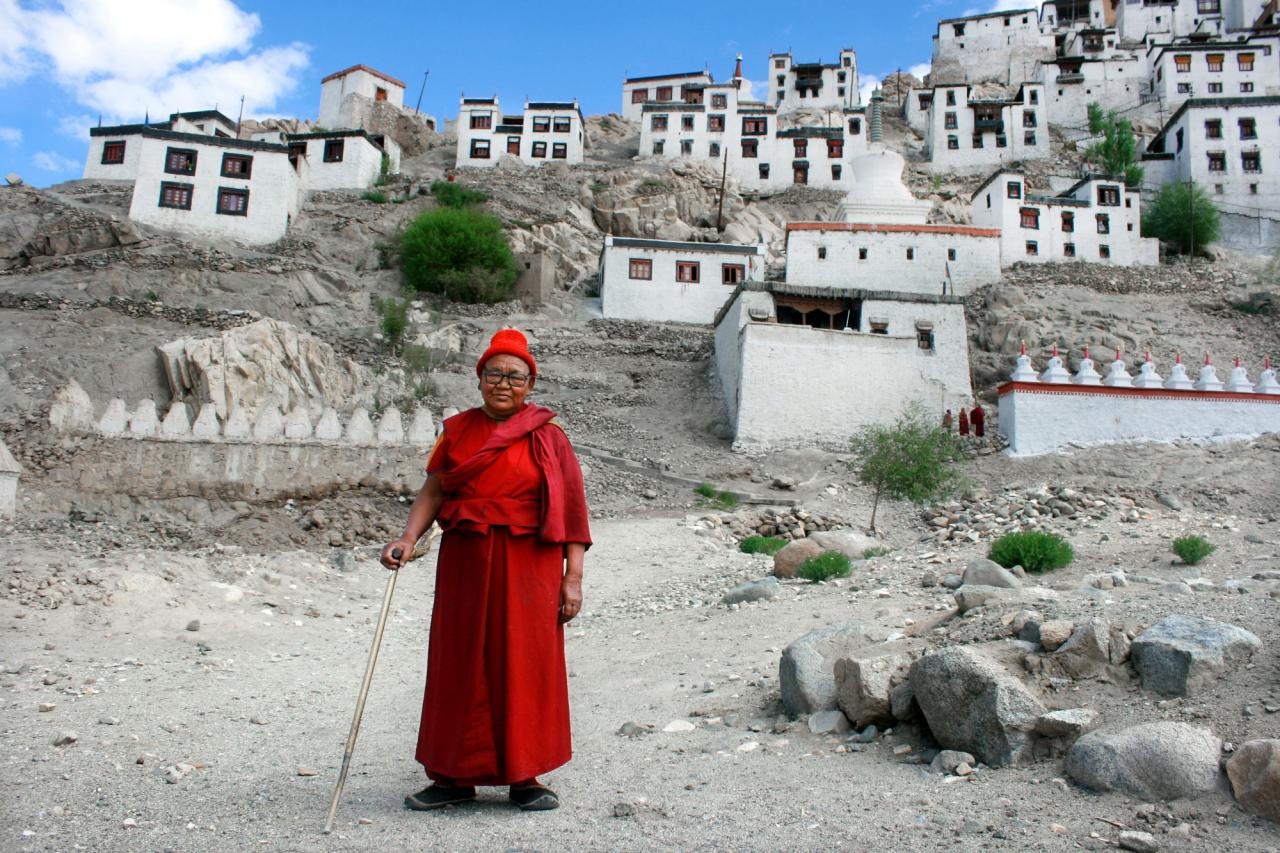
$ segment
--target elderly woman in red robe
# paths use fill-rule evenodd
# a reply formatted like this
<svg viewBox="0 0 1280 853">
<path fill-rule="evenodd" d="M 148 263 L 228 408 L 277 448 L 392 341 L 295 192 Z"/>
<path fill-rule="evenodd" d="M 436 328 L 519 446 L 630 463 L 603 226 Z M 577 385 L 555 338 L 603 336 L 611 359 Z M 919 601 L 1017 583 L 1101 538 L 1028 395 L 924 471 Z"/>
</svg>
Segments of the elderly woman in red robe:
<svg viewBox="0 0 1280 853">
<path fill-rule="evenodd" d="M 406 564 L 419 537 L 437 520 L 443 529 L 429 642 L 427 679 L 416 755 L 432 784 L 404 800 L 409 809 L 430 810 L 475 799 L 477 786 L 509 786 L 509 800 L 526 811 L 558 808 L 559 797 L 537 779 L 571 759 L 571 745 L 563 625 L 581 611 L 584 551 L 591 545 L 581 470 L 573 449 L 552 410 L 525 401 L 535 384 L 537 368 L 524 336 L 513 328 L 497 332 L 476 366 L 483 405 L 448 418 L 427 463 L 428 478 L 414 502 L 403 535 L 383 549 L 381 563 L 394 570 Z"/>
</svg>

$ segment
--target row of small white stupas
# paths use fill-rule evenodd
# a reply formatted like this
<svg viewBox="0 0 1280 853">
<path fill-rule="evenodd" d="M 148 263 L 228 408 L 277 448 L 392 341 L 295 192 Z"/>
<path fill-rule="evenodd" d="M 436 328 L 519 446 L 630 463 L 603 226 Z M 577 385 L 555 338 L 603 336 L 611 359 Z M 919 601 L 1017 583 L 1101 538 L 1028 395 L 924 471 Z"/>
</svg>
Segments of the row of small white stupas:
<svg viewBox="0 0 1280 853">
<path fill-rule="evenodd" d="M 109 401 L 100 417 L 95 417 L 95 406 L 77 384 L 74 391 L 67 385 L 56 393 L 50 411 L 50 424 L 59 431 L 97 434 L 108 438 L 141 438 L 183 441 L 224 441 L 266 443 L 295 442 L 333 443 L 360 446 L 429 446 L 437 437 L 437 422 L 427 408 L 421 406 L 414 411 L 406 431 L 401 411 L 393 406 L 382 410 L 375 425 L 366 408 L 354 408 L 344 427 L 336 409 L 327 406 L 314 424 L 306 407 L 296 405 L 285 415 L 275 403 L 261 405 L 252 419 L 245 408 L 234 408 L 224 422 L 212 403 L 203 403 L 193 422 L 186 403 L 174 401 L 161 419 L 154 401 L 146 398 L 130 411 L 123 399 L 116 398 Z M 441 421 L 457 413 L 456 409 L 447 407 L 442 414 Z"/>
<path fill-rule="evenodd" d="M 1086 347 L 1076 373 L 1072 375 L 1064 365 L 1056 344 L 1045 371 L 1038 373 L 1033 366 L 1024 343 L 1010 378 L 1013 382 L 1104 386 L 1120 388 L 1155 389 L 1280 395 L 1280 383 L 1268 357 L 1264 361 L 1264 368 L 1257 383 L 1252 382 L 1238 356 L 1226 382 L 1220 380 L 1208 354 L 1195 382 L 1190 377 L 1179 353 L 1176 357 L 1169 376 L 1166 380 L 1159 373 L 1148 351 L 1136 377 L 1130 374 L 1119 349 L 1105 376 L 1098 373 Z"/>
</svg>

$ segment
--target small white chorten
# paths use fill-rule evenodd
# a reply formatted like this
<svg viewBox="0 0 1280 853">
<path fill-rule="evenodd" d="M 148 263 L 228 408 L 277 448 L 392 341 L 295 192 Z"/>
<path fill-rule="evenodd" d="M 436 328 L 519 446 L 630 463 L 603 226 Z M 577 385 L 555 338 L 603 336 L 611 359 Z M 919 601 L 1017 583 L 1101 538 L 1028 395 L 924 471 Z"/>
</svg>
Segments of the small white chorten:
<svg viewBox="0 0 1280 853">
<path fill-rule="evenodd" d="M 1103 380 L 1103 385 L 1111 387 L 1133 387 L 1134 383 L 1132 377 L 1127 370 L 1125 363 L 1122 358 L 1121 351 L 1117 348 L 1115 358 L 1110 365 L 1109 372 Z"/>
<path fill-rule="evenodd" d="M 1241 393 L 1253 393 L 1253 382 L 1248 378 L 1247 369 L 1242 365 L 1240 357 L 1236 356 L 1230 376 L 1224 387 L 1226 391 Z"/>
<path fill-rule="evenodd" d="M 1206 353 L 1204 363 L 1199 373 L 1198 379 L 1194 385 L 1194 389 L 1200 391 L 1219 391 L 1223 390 L 1223 382 L 1217 377 L 1215 368 L 1211 363 L 1209 354 Z"/>
<path fill-rule="evenodd" d="M 1102 379 L 1100 375 L 1095 369 L 1093 360 L 1090 358 L 1089 349 L 1086 345 L 1084 351 L 1084 355 L 1079 364 L 1078 372 L 1071 378 L 1072 384 L 1087 385 L 1102 385 Z"/>
<path fill-rule="evenodd" d="M 252 430 L 245 407 L 241 406 L 232 410 L 223 428 L 223 437 L 230 439 L 247 439 Z"/>
<path fill-rule="evenodd" d="M 1038 375 L 1031 363 L 1031 359 L 1027 354 L 1025 340 L 1020 344 L 1020 354 L 1017 359 L 1015 370 L 1009 377 L 1011 381 L 1018 382 L 1039 382 Z"/>
<path fill-rule="evenodd" d="M 326 407 L 322 413 L 321 417 L 315 428 L 314 433 L 315 438 L 326 441 L 335 441 L 342 438 L 342 430 L 336 410 L 331 407 Z"/>
<path fill-rule="evenodd" d="M 1140 368 L 1139 375 L 1133 382 L 1135 387 L 1146 389 L 1164 388 L 1164 379 L 1158 372 L 1155 364 L 1151 359 L 1150 351 L 1146 351 L 1144 361 Z"/>
<path fill-rule="evenodd" d="M 1040 382 L 1052 384 L 1068 384 L 1071 380 L 1071 376 L 1064 366 L 1058 350 L 1056 342 L 1053 348 L 1053 354 L 1049 361 L 1045 371 L 1040 376 Z"/>
<path fill-rule="evenodd" d="M 1186 372 L 1186 368 L 1182 361 L 1181 354 L 1179 353 L 1175 355 L 1175 361 L 1169 378 L 1165 383 L 1165 388 L 1175 390 L 1191 390 L 1194 386 L 1194 384 Z"/>
<path fill-rule="evenodd" d="M 1275 395 L 1280 393 L 1280 383 L 1277 379 L 1276 371 L 1271 367 L 1271 363 L 1269 355 L 1264 360 L 1264 369 L 1261 374 L 1258 382 L 1253 389 L 1255 393 Z"/>
<path fill-rule="evenodd" d="M 156 406 L 152 399 L 143 399 L 138 405 L 130 420 L 129 431 L 136 436 L 151 436 L 156 433 L 159 425 Z"/>
</svg>

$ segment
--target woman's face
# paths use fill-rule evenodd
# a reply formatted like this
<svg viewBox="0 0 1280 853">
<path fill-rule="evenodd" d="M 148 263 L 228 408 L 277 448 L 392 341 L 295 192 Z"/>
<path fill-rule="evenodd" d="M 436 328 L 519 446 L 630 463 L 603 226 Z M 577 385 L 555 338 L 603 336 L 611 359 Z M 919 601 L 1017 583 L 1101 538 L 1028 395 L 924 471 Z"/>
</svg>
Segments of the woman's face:
<svg viewBox="0 0 1280 853">
<path fill-rule="evenodd" d="M 484 408 L 490 415 L 502 419 L 509 417 L 519 411 L 534 385 L 534 379 L 530 373 L 529 365 L 519 358 L 508 354 L 498 354 L 489 359 L 482 368 L 479 386 L 483 398 Z"/>
</svg>

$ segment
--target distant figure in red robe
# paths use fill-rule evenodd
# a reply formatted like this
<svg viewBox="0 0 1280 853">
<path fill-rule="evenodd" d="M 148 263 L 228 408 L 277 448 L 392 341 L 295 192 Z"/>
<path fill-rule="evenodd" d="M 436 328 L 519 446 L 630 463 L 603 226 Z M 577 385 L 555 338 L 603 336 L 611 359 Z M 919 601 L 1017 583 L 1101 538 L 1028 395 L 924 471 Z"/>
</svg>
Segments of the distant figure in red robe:
<svg viewBox="0 0 1280 853">
<path fill-rule="evenodd" d="M 961 436 L 968 436 L 970 433 L 968 416 L 965 409 L 961 407 L 959 412 L 958 421 L 958 431 Z"/>
<path fill-rule="evenodd" d="M 943 426 L 949 434 L 952 430 L 953 426 L 953 417 L 951 409 L 946 409 L 942 421 Z"/>
<path fill-rule="evenodd" d="M 418 539 L 437 520 L 444 530 L 438 562 L 424 701 L 416 756 L 433 784 L 404 800 L 409 809 L 428 810 L 475 799 L 477 786 L 509 786 L 509 799 L 524 810 L 554 809 L 559 797 L 536 778 L 570 761 L 572 749 L 562 625 L 580 613 L 584 553 L 591 543 L 581 469 L 568 438 L 550 410 L 524 401 L 536 382 L 536 364 L 520 331 L 500 330 L 476 366 L 484 404 L 447 419 L 427 464 L 428 479 L 414 502 L 403 535 L 383 549 L 382 564 L 397 570 L 407 562 Z"/>
<path fill-rule="evenodd" d="M 974 435 L 980 438 L 985 436 L 985 413 L 983 408 L 979 404 L 971 411 L 970 420 Z"/>
</svg>

